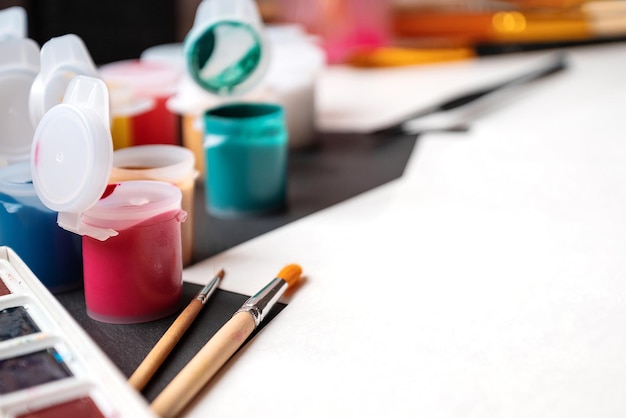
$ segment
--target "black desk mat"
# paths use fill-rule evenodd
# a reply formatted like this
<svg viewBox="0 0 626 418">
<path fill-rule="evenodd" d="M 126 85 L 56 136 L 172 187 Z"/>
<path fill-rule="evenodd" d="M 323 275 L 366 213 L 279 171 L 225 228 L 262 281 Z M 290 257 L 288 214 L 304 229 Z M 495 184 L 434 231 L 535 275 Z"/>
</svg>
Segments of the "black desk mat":
<svg viewBox="0 0 626 418">
<path fill-rule="evenodd" d="M 93 320 L 87 316 L 82 292 L 78 291 L 57 295 L 58 299 L 123 373 L 129 377 L 175 319 L 176 315 L 146 323 L 121 325 L 101 323 Z M 142 392 L 148 401 L 152 401 L 175 376 L 179 372 L 245 301 L 249 297 L 243 295 L 218 289 L 207 302 L 205 306 L 163 364 Z M 181 310 L 194 298 L 202 286 L 184 282 Z M 283 309 L 286 305 L 278 303 L 250 337 L 249 341 Z"/>
<path fill-rule="evenodd" d="M 203 185 L 199 182 L 195 189 L 194 226 L 194 262 L 203 260 L 267 232 L 400 177 L 416 143 L 414 135 L 389 138 L 360 134 L 319 134 L 316 145 L 305 149 L 289 151 L 288 204 L 284 211 L 263 216 L 234 219 L 219 219 L 209 216 L 205 210 Z M 56 295 L 62 304 L 128 378 L 175 319 L 177 314 L 159 320 L 141 324 L 120 325 L 100 323 L 86 316 L 84 298 L 82 290 Z M 243 295 L 218 289 L 174 350 L 143 392 L 148 401 L 152 401 L 166 385 L 232 315 L 250 295 Z M 181 310 L 196 294 L 202 286 L 185 282 Z M 286 306 L 278 303 L 254 334 L 259 332 Z M 254 333 L 247 343 L 253 343 Z M 228 266 L 222 266 L 228 275 Z M 307 266 L 302 266 L 305 276 Z"/>
</svg>

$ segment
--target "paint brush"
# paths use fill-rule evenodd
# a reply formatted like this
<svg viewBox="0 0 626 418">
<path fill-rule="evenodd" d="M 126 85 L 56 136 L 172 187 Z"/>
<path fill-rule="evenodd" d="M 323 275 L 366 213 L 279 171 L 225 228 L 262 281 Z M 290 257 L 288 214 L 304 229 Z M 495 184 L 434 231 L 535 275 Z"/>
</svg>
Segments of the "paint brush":
<svg viewBox="0 0 626 418">
<path fill-rule="evenodd" d="M 194 397 L 243 344 L 262 321 L 266 315 L 279 299 L 289 286 L 293 286 L 300 278 L 302 270 L 298 264 L 292 264 L 283 268 L 273 280 L 256 294 L 247 300 L 207 343 L 203 347 L 154 400 L 151 405 L 152 410 L 162 418 L 168 418 L 176 416 Z"/>
<path fill-rule="evenodd" d="M 206 302 L 215 291 L 220 281 L 224 276 L 224 271 L 220 270 L 204 288 L 200 290 L 196 296 L 187 306 L 176 319 L 130 377 L 128 383 L 138 391 L 142 390 L 152 377 L 193 322 L 204 306 Z"/>
<path fill-rule="evenodd" d="M 466 106 L 487 96 L 493 95 L 506 89 L 534 81 L 564 70 L 567 68 L 567 57 L 564 52 L 560 51 L 549 58 L 548 62 L 532 70 L 504 81 L 500 81 L 494 84 L 474 90 L 455 96 L 406 116 L 399 122 L 386 127 L 375 130 L 372 134 L 383 135 L 420 134 L 409 129 L 405 126 L 415 119 L 419 119 L 442 112 L 446 112 Z"/>
</svg>

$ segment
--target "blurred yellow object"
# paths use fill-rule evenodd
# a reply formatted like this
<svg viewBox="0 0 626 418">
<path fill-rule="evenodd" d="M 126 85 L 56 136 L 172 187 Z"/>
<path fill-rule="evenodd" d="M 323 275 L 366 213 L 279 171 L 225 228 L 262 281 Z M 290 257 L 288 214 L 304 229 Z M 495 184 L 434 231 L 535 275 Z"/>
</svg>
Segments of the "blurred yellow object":
<svg viewBox="0 0 626 418">
<path fill-rule="evenodd" d="M 507 0 L 504 2 L 511 4 L 524 8 L 545 8 L 543 9 L 552 8 L 559 8 L 563 9 L 575 7 L 596 0 Z"/>
<path fill-rule="evenodd" d="M 127 147 L 132 145 L 132 133 L 131 118 L 127 116 L 117 116 L 112 119 L 111 132 L 114 149 L 118 149 Z"/>
<path fill-rule="evenodd" d="M 516 11 L 508 11 L 504 12 L 498 12 L 493 15 L 491 22 L 491 41 L 522 42 L 553 41 L 588 39 L 595 36 L 585 14 L 576 12 L 572 13 L 556 14 L 544 12 L 532 12 L 523 13 Z"/>
<path fill-rule="evenodd" d="M 389 47 L 383 47 L 365 51 L 354 52 L 348 60 L 348 64 L 358 67 L 388 67 L 414 65 L 453 61 L 467 59 L 475 57 L 474 51 L 469 48 L 411 48 Z"/>
</svg>

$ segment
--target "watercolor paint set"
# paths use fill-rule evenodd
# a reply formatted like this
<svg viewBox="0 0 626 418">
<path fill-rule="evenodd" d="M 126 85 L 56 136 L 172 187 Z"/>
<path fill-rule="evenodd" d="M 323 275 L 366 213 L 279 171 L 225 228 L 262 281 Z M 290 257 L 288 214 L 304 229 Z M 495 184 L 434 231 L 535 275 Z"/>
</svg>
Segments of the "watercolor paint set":
<svg viewBox="0 0 626 418">
<path fill-rule="evenodd" d="M 104 418 L 139 417 L 156 418 L 145 399 L 127 383 L 127 379 L 10 247 L 0 245 L 0 418 L 48 418 L 59 417 Z"/>
</svg>

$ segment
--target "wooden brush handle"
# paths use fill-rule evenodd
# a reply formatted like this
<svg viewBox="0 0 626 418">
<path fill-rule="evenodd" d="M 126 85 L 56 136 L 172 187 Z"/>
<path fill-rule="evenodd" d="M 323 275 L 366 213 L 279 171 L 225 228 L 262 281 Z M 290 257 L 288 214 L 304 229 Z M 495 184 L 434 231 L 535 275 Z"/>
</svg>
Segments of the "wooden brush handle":
<svg viewBox="0 0 626 418">
<path fill-rule="evenodd" d="M 254 331 L 255 325 L 253 316 L 245 311 L 235 314 L 203 347 L 158 396 L 157 396 L 150 406 L 155 413 L 163 418 L 171 418 L 177 415 L 228 360 Z"/>
<path fill-rule="evenodd" d="M 152 377 L 167 357 L 194 320 L 203 307 L 202 301 L 195 299 L 191 301 L 149 353 L 128 380 L 129 384 L 137 390 L 141 391 Z"/>
</svg>

